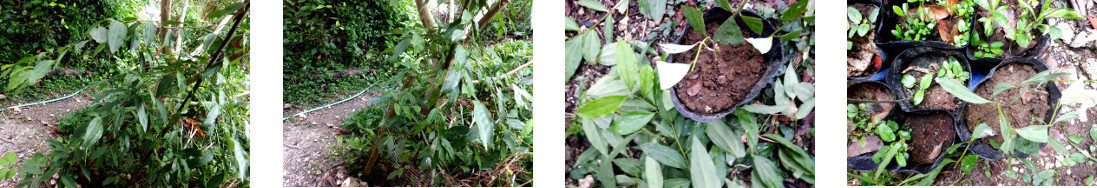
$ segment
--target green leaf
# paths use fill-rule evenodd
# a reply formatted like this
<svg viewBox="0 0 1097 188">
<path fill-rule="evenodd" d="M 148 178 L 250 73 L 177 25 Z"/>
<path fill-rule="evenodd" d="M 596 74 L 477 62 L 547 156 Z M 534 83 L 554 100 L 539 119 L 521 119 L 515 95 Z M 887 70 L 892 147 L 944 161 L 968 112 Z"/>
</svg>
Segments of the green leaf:
<svg viewBox="0 0 1097 188">
<path fill-rule="evenodd" d="M 901 81 L 904 87 L 908 88 L 912 88 L 916 82 L 916 79 L 912 76 L 913 75 L 907 74 L 903 76 Z"/>
<path fill-rule="evenodd" d="M 630 91 L 635 91 L 634 87 L 639 80 L 639 74 L 638 76 L 639 69 L 637 61 L 638 61 L 633 50 L 629 44 L 625 41 L 618 41 L 616 49 L 616 56 L 617 64 L 615 68 L 619 76 L 623 82 Z"/>
<path fill-rule="evenodd" d="M 617 48 L 616 50 L 617 45 L 615 41 L 614 43 L 609 43 L 605 45 L 601 48 L 601 52 L 598 59 L 598 64 L 604 65 L 607 66 L 613 66 L 617 64 L 616 53 Z"/>
<path fill-rule="evenodd" d="M 966 174 L 971 172 L 978 160 L 978 157 L 975 155 L 966 155 L 961 161 L 961 167 L 962 171 Z"/>
<path fill-rule="evenodd" d="M 596 175 L 599 182 L 605 188 L 613 188 L 617 187 L 613 169 L 613 163 L 607 161 L 600 164 Z"/>
<path fill-rule="evenodd" d="M 1084 90 L 1085 84 L 1083 81 L 1076 81 L 1062 91 L 1062 96 L 1059 102 L 1060 105 L 1070 105 L 1078 103 L 1084 101 L 1086 97 L 1086 93 L 1092 93 Z"/>
<path fill-rule="evenodd" d="M 579 4 L 592 10 L 603 12 L 606 12 L 607 10 L 603 4 L 602 4 L 597 0 L 579 0 Z"/>
<path fill-rule="evenodd" d="M 238 2 L 229 5 L 222 9 L 214 11 L 210 13 L 205 17 L 208 18 L 219 18 L 224 16 L 227 15 L 235 13 L 238 10 L 244 7 L 244 3 L 242 2 Z"/>
<path fill-rule="evenodd" d="M 83 147 L 89 147 L 95 144 L 100 138 L 103 134 L 103 126 L 101 125 L 102 117 L 96 116 L 89 124 L 85 131 L 85 133 L 82 138 L 83 140 Z"/>
<path fill-rule="evenodd" d="M 813 110 L 815 106 L 815 99 L 814 97 L 807 100 L 808 101 L 803 101 L 803 104 L 796 110 L 798 110 L 795 114 L 795 118 L 798 119 L 802 119 L 807 117 Z"/>
<path fill-rule="evenodd" d="M 979 96 L 972 92 L 962 85 L 959 81 L 955 79 L 941 78 L 937 78 L 936 81 L 939 84 L 947 91 L 960 99 L 971 103 L 978 104 L 990 103 L 991 102 Z"/>
<path fill-rule="evenodd" d="M 764 136 L 771 139 L 771 140 L 775 141 L 785 147 L 794 151 L 796 151 L 797 154 L 801 156 L 809 156 L 807 153 L 802 150 L 799 146 L 795 145 L 783 137 L 779 135 L 771 133 L 769 133 L 762 135 Z"/>
<path fill-rule="evenodd" d="M 780 175 L 782 174 L 777 173 L 778 169 L 774 163 L 769 159 L 765 157 L 754 157 L 754 166 L 752 176 L 756 176 L 760 179 L 762 184 L 767 187 L 783 187 L 783 180 L 785 178 Z"/>
<path fill-rule="evenodd" d="M 920 104 L 923 101 L 925 93 L 926 90 L 922 89 L 923 90 L 919 90 L 914 94 L 913 99 L 913 104 L 916 105 Z"/>
<path fill-rule="evenodd" d="M 127 29 L 126 25 L 120 22 L 112 20 L 108 37 L 109 38 L 108 43 L 109 44 L 111 53 L 115 53 L 124 43 L 125 38 L 127 34 Z"/>
<path fill-rule="evenodd" d="M 719 187 L 723 187 L 723 176 L 717 173 L 716 168 L 711 156 L 704 146 L 698 139 L 697 137 L 692 137 L 692 146 L 690 154 L 690 178 L 694 187 L 711 187 L 715 188 Z"/>
<path fill-rule="evenodd" d="M 782 13 L 781 14 L 780 19 L 783 21 L 790 21 L 797 18 L 801 17 L 802 15 L 808 11 L 808 6 L 809 1 L 799 1 L 795 4 L 794 4 L 788 8 Z"/>
<path fill-rule="evenodd" d="M 146 104 L 142 102 L 138 108 L 137 111 L 137 115 L 138 119 L 143 131 L 147 131 L 148 125 L 148 116 L 146 110 Z"/>
<path fill-rule="evenodd" d="M 478 101 L 474 101 L 474 106 L 473 117 L 479 132 L 480 141 L 484 144 L 485 148 L 491 149 L 492 143 L 494 123 L 488 110 L 483 104 Z"/>
<path fill-rule="evenodd" d="M 759 18 L 747 16 L 740 16 L 740 17 L 753 32 L 753 33 L 758 34 L 762 34 L 763 24 L 762 20 Z"/>
<path fill-rule="evenodd" d="M 13 164 L 17 162 L 16 154 L 15 154 L 11 152 L 6 152 L 2 158 L 0 158 L 0 166 L 7 166 L 11 164 Z"/>
<path fill-rule="evenodd" d="M 1045 84 L 1052 79 L 1063 76 L 1068 75 L 1070 74 L 1061 72 L 1057 73 L 1052 73 L 1051 70 L 1047 70 L 1039 73 L 1029 78 L 1022 83 L 1027 84 L 1036 85 L 1041 84 Z"/>
<path fill-rule="evenodd" d="M 1089 132 L 1091 137 L 1091 139 L 1097 140 L 1097 126 L 1094 126 L 1093 128 L 1092 126 Z"/>
<path fill-rule="evenodd" d="M 893 10 L 894 13 L 901 17 L 906 17 L 905 10 L 898 6 L 892 6 Z"/>
<path fill-rule="evenodd" d="M 248 150 L 247 152 L 236 138 L 231 139 L 233 144 L 234 152 L 234 157 L 237 164 L 236 168 L 237 176 L 242 180 L 247 178 L 247 170 L 249 169 L 248 164 L 248 155 L 249 157 Z"/>
<path fill-rule="evenodd" d="M 565 30 L 568 31 L 578 31 L 580 28 L 575 20 L 567 16 L 565 16 Z"/>
<path fill-rule="evenodd" d="M 1076 144 L 1082 144 L 1082 143 L 1084 140 L 1084 138 L 1080 136 L 1076 135 L 1070 135 L 1069 134 L 1068 139 Z"/>
<path fill-rule="evenodd" d="M 108 31 L 107 29 L 100 26 L 100 27 L 93 28 L 90 32 L 90 36 L 97 42 L 95 43 L 103 43 L 109 41 L 108 35 Z"/>
<path fill-rule="evenodd" d="M 752 114 L 745 110 L 740 109 L 735 112 L 736 117 L 739 121 L 739 125 L 744 131 L 747 137 L 747 143 L 751 146 L 757 146 L 758 144 L 757 142 L 759 138 L 759 130 L 758 125 L 756 121 L 756 117 Z"/>
<path fill-rule="evenodd" d="M 581 117 L 586 118 L 597 118 L 609 115 L 621 108 L 628 96 L 619 95 L 617 96 L 612 96 L 602 97 L 594 100 L 585 104 L 574 112 Z"/>
<path fill-rule="evenodd" d="M 645 157 L 645 175 L 644 180 L 648 183 L 648 187 L 659 188 L 663 187 L 663 176 L 660 165 L 653 157 L 647 156 L 649 157 Z"/>
<path fill-rule="evenodd" d="M 858 29 L 857 31 L 859 36 L 864 36 L 870 31 L 871 27 L 871 25 L 867 24 L 862 24 L 856 29 Z"/>
<path fill-rule="evenodd" d="M 602 42 L 599 37 L 597 33 L 592 29 L 588 29 L 582 36 L 583 46 L 581 49 L 583 53 L 583 57 L 590 63 L 592 64 L 596 62 L 601 48 L 602 46 Z"/>
<path fill-rule="evenodd" d="M 672 167 L 682 169 L 686 168 L 686 163 L 684 157 L 678 151 L 671 148 L 667 146 L 657 143 L 645 143 L 640 145 L 640 149 L 648 156 L 658 161 L 662 164 Z"/>
<path fill-rule="evenodd" d="M 580 50 L 583 45 L 579 37 L 575 37 L 565 42 L 565 82 L 571 79 L 575 72 L 579 66 L 581 61 L 583 58 L 583 54 Z"/>
<path fill-rule="evenodd" d="M 1052 8 L 1054 9 L 1044 10 L 1040 17 L 1043 17 L 1044 19 L 1049 18 L 1058 18 L 1073 19 L 1078 20 L 1086 18 L 1084 17 L 1078 13 L 1068 8 Z"/>
<path fill-rule="evenodd" d="M 996 134 L 986 123 L 981 123 L 975 127 L 971 137 L 972 140 L 982 138 L 988 136 L 992 136 Z"/>
<path fill-rule="evenodd" d="M 736 45 L 741 44 L 745 42 L 743 34 L 738 25 L 735 19 L 726 19 L 717 30 L 714 35 L 713 40 L 718 43 L 724 45 Z"/>
<path fill-rule="evenodd" d="M 670 54 L 675 54 L 689 51 L 690 50 L 697 46 L 698 42 L 690 45 L 684 45 L 665 43 L 658 43 L 659 47 L 664 50 L 665 53 Z"/>
<path fill-rule="evenodd" d="M 796 39 L 801 36 L 800 35 L 802 31 L 803 30 L 797 30 L 790 32 L 783 35 L 777 36 L 776 37 L 781 39 L 790 40 Z M 731 20 L 733 19 L 728 19 Z"/>
<path fill-rule="evenodd" d="M 705 28 L 705 23 L 702 16 L 702 12 L 697 9 L 697 8 L 689 6 L 682 6 L 681 8 L 684 13 L 688 23 L 695 31 L 700 33 L 707 37 L 708 35 Z"/>
<path fill-rule="evenodd" d="M 741 158 L 746 155 L 746 151 L 744 148 L 744 144 L 738 134 L 730 129 L 726 123 L 721 119 L 705 123 L 708 128 L 706 130 L 707 135 L 712 141 L 716 145 L 723 150 L 733 154 L 736 158 Z"/>
<path fill-rule="evenodd" d="M 920 87 L 919 86 L 920 90 L 925 90 L 929 88 L 932 84 L 933 74 L 929 73 L 928 73 L 924 75 L 923 75 L 919 83 Z"/>
<path fill-rule="evenodd" d="M 590 119 L 584 119 L 582 123 L 582 127 L 583 131 L 591 145 L 604 156 L 609 156 L 608 148 L 608 144 L 602 136 L 600 130 L 596 124 Z"/>
<path fill-rule="evenodd" d="M 664 15 L 667 4 L 666 0 L 638 0 L 640 7 L 640 12 L 655 21 L 655 23 L 661 23 Z"/>
<path fill-rule="evenodd" d="M 1041 143 L 1046 143 L 1048 139 L 1048 127 L 1050 126 L 1044 125 L 1031 125 L 1025 128 L 1015 129 L 1017 134 L 1026 139 L 1030 141 Z"/>
<path fill-rule="evenodd" d="M 71 176 L 60 176 L 61 183 L 65 186 L 63 187 L 70 187 L 74 188 L 78 187 L 78 184 L 73 180 Z"/>
<path fill-rule="evenodd" d="M 895 131 L 889 126 L 877 126 L 877 133 L 880 137 L 882 141 L 886 142 L 890 142 L 894 141 L 896 137 L 894 133 Z"/>
<path fill-rule="evenodd" d="M 1011 88 L 1014 88 L 1018 86 L 1008 82 L 1001 82 L 997 84 L 996 84 L 993 92 L 991 98 L 993 98 L 1001 92 L 1002 92 Z"/>
<path fill-rule="evenodd" d="M 616 117 L 614 119 L 613 125 L 610 129 L 610 131 L 616 134 L 621 135 L 625 135 L 633 133 L 644 127 L 644 125 L 648 124 L 654 116 L 654 113 L 646 111 L 632 111 Z"/>
</svg>

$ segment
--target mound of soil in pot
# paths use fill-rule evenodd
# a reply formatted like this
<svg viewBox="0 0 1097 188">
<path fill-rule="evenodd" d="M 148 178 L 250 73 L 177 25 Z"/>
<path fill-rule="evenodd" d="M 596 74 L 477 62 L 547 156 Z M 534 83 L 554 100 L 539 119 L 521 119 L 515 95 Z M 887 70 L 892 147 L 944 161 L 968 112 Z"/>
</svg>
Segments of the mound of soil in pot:
<svg viewBox="0 0 1097 188">
<path fill-rule="evenodd" d="M 702 49 L 695 65 L 694 70 L 689 72 L 675 87 L 678 97 L 682 104 L 692 111 L 706 113 L 716 113 L 730 108 L 743 100 L 757 81 L 763 76 L 765 70 L 764 55 L 748 43 L 744 42 L 743 44 L 727 46 L 723 45 L 716 45 L 719 52 L 712 51 L 702 47 L 685 52 L 676 55 L 674 62 L 687 63 L 694 60 L 695 50 Z M 690 44 L 703 40 L 705 36 L 696 32 L 692 32 L 684 38 L 683 43 Z M 715 23 L 710 23 L 706 26 L 708 35 L 712 37 L 721 24 Z M 750 35 L 744 31 L 744 36 Z"/>
<path fill-rule="evenodd" d="M 953 118 L 948 114 L 941 112 L 936 112 L 928 114 L 911 116 L 906 118 L 905 124 L 912 128 L 911 137 L 913 143 L 909 149 L 912 161 L 916 164 L 927 164 L 934 163 L 939 156 L 944 153 L 947 148 L 954 142 L 955 132 L 953 125 Z"/>
<path fill-rule="evenodd" d="M 1051 107 L 1048 103 L 1049 97 L 1046 87 L 1037 87 L 1027 84 L 1022 82 L 1039 73 L 1033 66 L 1020 64 L 1009 64 L 999 67 L 994 74 L 975 89 L 975 93 L 980 96 L 999 103 L 1012 128 L 1022 128 L 1031 125 L 1044 124 L 1041 122 L 1034 122 L 1033 118 L 1044 118 Z M 974 104 L 969 104 L 964 110 L 966 124 L 969 130 L 973 130 L 980 123 L 985 123 L 996 132 L 1001 134 L 997 108 L 994 103 Z M 1023 88 L 1014 88 L 1003 91 L 992 99 L 990 98 L 996 84 L 1006 82 L 1026 88 L 1036 87 L 1034 91 L 1030 91 L 1018 97 Z M 991 139 L 999 143 L 1003 141 L 1000 134 L 982 139 Z"/>
<path fill-rule="evenodd" d="M 864 82 L 860 83 L 856 83 L 847 87 L 847 98 L 851 99 L 874 100 L 878 101 L 889 100 L 894 100 L 894 95 L 890 89 L 881 84 L 877 84 L 874 82 Z M 873 117 L 880 119 L 882 119 L 887 116 L 896 105 L 893 103 L 878 102 L 880 103 L 861 103 L 864 104 L 871 104 L 864 110 L 870 111 Z"/>
<path fill-rule="evenodd" d="M 935 108 L 949 110 L 949 111 L 956 110 L 960 105 L 962 101 L 958 98 L 949 93 L 934 81 L 934 82 L 926 91 L 922 102 L 915 106 L 918 108 Z M 937 74 L 937 71 L 941 71 L 940 67 L 942 66 L 943 62 L 947 61 L 947 56 L 938 56 L 934 57 L 922 57 L 914 60 L 912 64 L 907 69 L 902 71 L 903 74 L 911 74 L 914 78 L 919 79 L 928 71 L 933 74 Z M 905 88 L 909 96 L 907 97 L 912 97 L 916 93 L 919 86 L 916 83 L 913 88 Z"/>
<path fill-rule="evenodd" d="M 881 62 L 876 44 L 873 42 L 875 37 L 875 25 L 872 23 L 872 29 L 864 36 L 856 36 L 846 39 L 854 44 L 852 46 L 847 52 L 847 77 L 863 77 L 870 76 L 880 70 L 881 66 Z M 862 15 L 866 16 L 870 15 L 871 11 L 878 6 L 871 4 L 854 4 L 850 6 L 860 11 Z"/>
</svg>

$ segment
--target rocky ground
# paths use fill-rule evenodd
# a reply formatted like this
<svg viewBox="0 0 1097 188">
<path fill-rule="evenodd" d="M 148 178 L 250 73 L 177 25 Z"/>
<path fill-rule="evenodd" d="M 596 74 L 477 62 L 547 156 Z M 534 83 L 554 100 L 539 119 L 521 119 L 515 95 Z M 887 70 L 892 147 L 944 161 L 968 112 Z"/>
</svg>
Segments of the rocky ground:
<svg viewBox="0 0 1097 188">
<path fill-rule="evenodd" d="M 60 122 L 65 115 L 75 110 L 85 107 L 91 103 L 93 99 L 89 94 L 84 93 L 72 97 L 68 99 L 46 104 L 26 107 L 0 112 L 0 153 L 4 153 L 11 152 L 17 155 L 18 161 L 15 167 L 21 168 L 22 161 L 27 160 L 36 153 L 41 153 L 46 154 L 51 151 L 46 143 L 47 140 L 57 138 L 54 132 L 57 123 Z M 0 187 L 15 187 L 18 182 L 23 180 L 17 175 L 15 178 L 0 182 Z M 5 101 L 9 104 L 0 105 L 6 107 L 16 104 L 34 102 L 36 101 Z M 55 180 L 50 180 L 48 183 L 51 187 L 57 184 Z"/>
<path fill-rule="evenodd" d="M 336 146 L 336 138 L 346 116 L 369 105 L 368 100 L 380 93 L 368 92 L 358 97 L 337 105 L 317 111 L 305 114 L 283 122 L 283 186 L 292 187 L 300 187 L 304 186 L 311 187 L 346 187 L 367 186 L 350 177 L 345 167 L 330 156 L 335 152 L 331 149 Z M 316 107 L 308 107 L 301 109 L 289 109 L 286 114 L 292 114 Z"/>
</svg>

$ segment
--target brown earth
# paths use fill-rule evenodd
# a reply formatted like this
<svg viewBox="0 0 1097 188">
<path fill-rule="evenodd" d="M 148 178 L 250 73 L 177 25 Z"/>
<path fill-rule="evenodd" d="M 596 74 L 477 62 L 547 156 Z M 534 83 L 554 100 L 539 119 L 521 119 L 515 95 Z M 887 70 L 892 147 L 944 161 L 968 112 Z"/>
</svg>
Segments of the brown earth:
<svg viewBox="0 0 1097 188">
<path fill-rule="evenodd" d="M 934 81 L 926 91 L 923 101 L 914 107 L 925 109 L 943 109 L 952 111 L 957 109 L 962 101 L 946 91 Z M 923 57 L 913 60 L 909 67 L 903 71 L 917 79 L 919 79 L 927 73 L 916 71 L 910 67 L 917 67 L 923 70 L 931 71 L 932 74 L 936 74 L 946 58 L 939 56 L 932 56 L 928 57 Z M 910 89 L 905 88 L 909 96 L 912 97 L 917 92 L 918 84 L 914 84 L 916 85 Z M 968 82 L 964 82 L 965 86 Z"/>
<path fill-rule="evenodd" d="M 1049 98 L 1046 87 L 1036 87 L 1035 85 L 1023 84 L 1024 81 L 1038 73 L 1034 67 L 1017 64 L 1011 64 L 999 68 L 995 74 L 975 89 L 975 93 L 980 96 L 999 103 L 1002 111 L 1006 116 L 1012 128 L 1022 128 L 1031 125 L 1040 125 L 1045 123 L 1037 122 L 1033 122 L 1033 116 L 1042 119 L 1046 117 L 1048 110 L 1052 107 L 1048 105 Z M 998 110 L 994 103 L 980 104 L 974 104 L 968 103 L 968 107 L 964 109 L 965 119 L 969 130 L 973 130 L 980 123 L 985 123 L 997 133 L 1001 133 L 998 118 Z M 1021 93 L 1024 89 L 1018 88 L 1009 89 L 992 98 L 991 96 L 996 85 L 1004 82 L 1027 88 L 1035 88 L 1035 91 L 1025 92 L 1022 96 Z M 1003 143 L 1000 134 L 982 139 L 991 139 L 998 143 Z M 1021 95 L 1018 99 L 1017 95 Z"/>
<path fill-rule="evenodd" d="M 847 98 L 851 99 L 874 100 L 894 100 L 894 95 L 890 89 L 883 85 L 872 82 L 862 82 L 848 87 L 847 92 Z M 872 111 L 873 116 L 880 119 L 885 118 L 891 111 L 894 106 L 894 103 L 886 103 L 883 102 L 879 103 L 871 103 L 872 105 L 865 109 Z"/>
<path fill-rule="evenodd" d="M 675 58 L 674 62 L 693 62 L 696 50 L 704 49 L 696 59 L 694 70 L 690 71 L 675 87 L 677 96 L 684 106 L 693 111 L 705 113 L 714 113 L 726 110 L 743 101 L 750 91 L 756 82 L 763 76 L 765 69 L 764 55 L 748 43 L 728 46 L 722 45 L 716 45 L 717 52 L 711 51 L 702 47 L 678 54 Z M 696 32 L 692 32 L 683 39 L 683 44 L 691 44 L 703 40 L 705 36 Z M 720 25 L 719 23 L 708 23 L 707 34 L 712 37 Z M 749 36 L 745 31 L 743 36 Z M 706 45 L 713 44 L 706 41 Z M 743 54 L 751 54 L 749 57 Z"/>
<path fill-rule="evenodd" d="M 911 159 L 916 164 L 927 164 L 934 163 L 937 158 L 946 152 L 945 150 L 952 145 L 956 134 L 953 125 L 952 117 L 944 112 L 935 112 L 930 114 L 911 116 L 906 118 L 904 123 L 912 128 L 911 137 L 913 144 L 909 146 Z"/>
<path fill-rule="evenodd" d="M 13 152 L 19 160 L 14 167 L 22 169 L 22 162 L 30 158 L 36 153 L 48 154 L 51 150 L 45 141 L 57 138 L 53 130 L 57 129 L 56 125 L 69 113 L 87 106 L 92 103 L 93 97 L 85 93 L 77 95 L 65 100 L 40 105 L 24 107 L 17 110 L 8 110 L 0 113 L 0 153 Z M 23 180 L 20 174 L 11 179 L 0 182 L 0 187 L 15 187 L 18 182 Z M 35 102 L 37 101 L 8 101 L 14 104 Z M 52 180 L 45 183 L 50 187 L 55 186 L 57 182 Z"/>
<path fill-rule="evenodd" d="M 335 152 L 331 149 L 337 145 L 336 137 L 342 129 L 343 121 L 348 115 L 367 106 L 369 99 L 380 94 L 373 92 L 367 92 L 361 96 L 343 103 L 327 108 L 306 114 L 283 122 L 283 186 L 294 187 L 359 186 L 367 186 L 350 177 L 345 167 L 336 159 L 330 156 Z M 293 112 L 299 112 L 304 110 L 300 109 Z"/>
</svg>

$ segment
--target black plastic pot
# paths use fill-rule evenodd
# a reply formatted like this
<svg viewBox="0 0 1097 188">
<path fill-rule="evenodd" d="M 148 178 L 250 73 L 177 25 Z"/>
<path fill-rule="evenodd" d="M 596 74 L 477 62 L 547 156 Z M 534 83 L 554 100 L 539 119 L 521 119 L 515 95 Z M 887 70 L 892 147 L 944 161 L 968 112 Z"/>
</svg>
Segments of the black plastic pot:
<svg viewBox="0 0 1097 188">
<path fill-rule="evenodd" d="M 847 81 L 854 81 L 883 80 L 881 79 L 874 79 L 877 75 L 885 72 L 890 65 L 889 53 L 884 49 L 877 43 L 876 47 L 878 54 L 877 54 L 881 60 L 881 68 L 874 73 L 868 76 L 858 77 L 847 77 Z M 877 20 L 873 29 L 874 34 L 875 38 L 871 41 L 875 43 L 881 34 L 879 29 L 884 26 L 881 25 L 884 19 L 884 15 L 885 9 L 881 0 L 847 0 L 847 5 L 858 4 L 871 4 L 875 5 L 880 9 L 876 19 Z M 889 35 L 891 33 L 886 33 Z"/>
<path fill-rule="evenodd" d="M 891 92 L 891 96 L 894 98 L 897 91 L 897 88 L 895 88 L 880 81 L 863 80 L 861 81 L 847 81 L 847 93 L 851 92 L 855 92 L 849 89 L 856 85 L 861 85 L 865 84 L 882 86 L 882 87 L 886 88 Z M 893 114 L 901 113 L 902 111 L 898 108 L 893 107 L 888 114 L 889 117 Z M 883 99 L 875 99 L 878 100 L 885 100 Z"/>
<path fill-rule="evenodd" d="M 928 41 L 930 42 L 921 42 L 921 45 L 910 48 L 900 53 L 892 63 L 892 66 L 886 76 L 886 84 L 897 89 L 896 98 L 903 99 L 910 97 L 914 93 L 908 93 L 906 89 L 901 85 L 902 71 L 908 67 L 910 63 L 919 58 L 930 56 L 941 56 L 939 57 L 951 56 L 955 57 L 961 64 L 964 70 L 970 72 L 971 70 L 967 56 L 962 52 L 963 48 L 954 46 L 941 42 Z M 899 102 L 900 107 L 905 111 L 923 110 L 923 108 L 918 108 L 910 101 Z M 960 106 L 964 106 L 965 102 L 961 101 Z"/>
<path fill-rule="evenodd" d="M 901 167 L 892 160 L 885 169 L 890 172 L 911 173 L 927 173 L 937 167 L 945 159 L 948 154 L 947 152 L 942 152 L 936 159 L 934 163 L 928 164 L 912 164 L 912 161 L 908 161 L 907 166 Z M 877 152 L 871 152 L 853 157 L 847 158 L 847 168 L 859 171 L 874 171 L 880 165 L 872 160 L 872 158 Z M 961 117 L 954 113 L 942 110 L 919 110 L 914 112 L 892 113 L 884 120 L 892 120 L 901 125 L 905 123 L 906 117 L 934 113 L 944 113 L 953 118 L 953 126 L 957 125 L 955 120 Z M 941 148 L 944 149 L 949 147 L 953 144 L 957 144 L 955 141 L 949 145 Z"/>
<path fill-rule="evenodd" d="M 764 54 L 764 60 L 766 69 L 763 76 L 755 83 L 746 97 L 740 102 L 728 109 L 715 113 L 709 113 L 695 112 L 682 105 L 677 96 L 676 90 L 672 87 L 670 91 L 672 101 L 675 107 L 681 115 L 693 120 L 703 122 L 707 122 L 719 119 L 733 112 L 740 106 L 750 103 L 760 92 L 763 88 L 771 82 L 784 61 L 781 44 L 778 38 L 773 38 L 773 44 L 770 50 Z M 705 11 L 703 16 L 706 23 L 716 22 L 717 23 L 723 23 L 726 19 L 731 18 L 734 14 L 722 8 L 715 7 Z M 763 31 L 761 34 L 753 32 L 749 29 L 742 30 L 750 33 L 751 37 L 764 37 L 777 31 L 777 28 L 767 20 L 763 18 Z M 694 30 L 690 28 L 686 28 L 684 32 L 675 41 L 676 44 L 682 44 L 685 37 Z M 756 13 L 749 11 L 742 11 L 742 15 L 751 17 L 762 18 L 761 16 Z M 740 28 L 748 28 L 745 22 L 738 18 L 736 18 Z M 674 59 L 675 54 L 670 54 L 666 59 Z"/>
<path fill-rule="evenodd" d="M 980 140 L 974 140 L 968 150 L 985 159 L 990 160 L 999 160 L 1007 157 L 1002 151 L 994 148 Z M 988 78 L 995 76 L 995 71 L 1000 67 L 1011 64 L 1020 64 L 1032 66 L 1039 72 L 1047 70 L 1047 67 L 1039 60 L 1029 57 L 1017 57 L 1004 60 L 992 69 L 987 77 Z M 1053 81 L 1049 81 L 1045 85 L 1049 95 L 1048 102 L 1051 107 L 1045 117 L 1042 117 L 1045 122 L 1050 124 L 1055 111 L 1054 107 L 1058 102 L 1061 97 L 1061 92 Z M 971 139 L 971 133 L 967 126 L 966 118 L 961 118 L 956 124 L 956 131 L 961 141 L 965 142 Z M 961 116 L 958 117 L 965 117 L 962 112 L 968 105 L 962 105 L 957 111 Z M 1013 152 L 1014 156 L 1025 158 L 1029 156 L 1021 152 Z M 982 82 L 975 86 L 978 87 L 983 86 L 986 82 Z M 1038 144 L 1040 148 L 1044 147 L 1047 143 Z M 993 86 L 987 85 L 987 87 L 995 87 Z"/>
<path fill-rule="evenodd" d="M 1050 36 L 1048 35 L 1041 35 L 1034 38 L 1033 42 L 1036 42 L 1032 48 L 1026 49 L 1018 56 L 1013 56 L 1009 51 L 1005 51 L 1010 55 L 1005 58 L 1020 57 L 1036 57 L 1046 49 Z M 978 24 L 977 20 L 982 17 L 978 13 L 974 13 L 972 17 L 972 21 L 970 29 L 968 38 L 973 39 L 975 33 L 978 32 L 982 37 L 986 28 L 982 28 L 982 24 Z M 975 56 L 974 52 L 978 51 L 977 46 L 970 45 L 970 41 L 966 47 L 965 52 L 970 59 L 989 59 L 987 58 L 979 58 Z M 1010 41 L 999 41 L 1007 44 L 1006 48 L 1007 47 L 1012 45 L 1016 45 L 1015 41 Z M 986 41 L 989 43 L 995 41 Z M 997 27 L 996 23 L 993 26 Z M 983 36 L 988 39 L 988 36 Z M 1009 50 L 1008 48 L 1003 50 Z M 1046 19 L 1045 22 L 1046 25 Z"/>
</svg>

